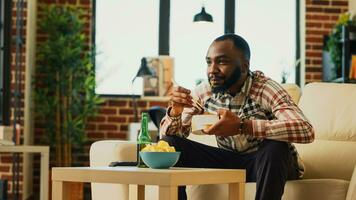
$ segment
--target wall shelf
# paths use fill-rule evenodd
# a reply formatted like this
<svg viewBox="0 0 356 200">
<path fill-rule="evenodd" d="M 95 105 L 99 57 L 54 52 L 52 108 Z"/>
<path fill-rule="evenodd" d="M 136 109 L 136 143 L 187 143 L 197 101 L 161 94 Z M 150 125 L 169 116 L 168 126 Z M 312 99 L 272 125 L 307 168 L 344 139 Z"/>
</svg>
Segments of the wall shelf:
<svg viewBox="0 0 356 200">
<path fill-rule="evenodd" d="M 356 26 L 351 25 L 347 25 L 342 27 L 342 39 L 341 37 L 342 45 L 342 52 L 341 79 L 342 83 L 356 83 L 356 80 L 350 80 L 349 77 L 350 70 L 351 64 L 351 58 L 352 54 L 356 54 Z"/>
</svg>

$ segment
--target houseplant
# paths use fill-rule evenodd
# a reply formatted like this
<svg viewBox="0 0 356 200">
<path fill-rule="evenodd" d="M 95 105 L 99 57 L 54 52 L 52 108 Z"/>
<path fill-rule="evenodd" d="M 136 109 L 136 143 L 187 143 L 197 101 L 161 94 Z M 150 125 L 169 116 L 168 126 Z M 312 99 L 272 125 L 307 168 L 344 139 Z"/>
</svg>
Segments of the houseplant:
<svg viewBox="0 0 356 200">
<path fill-rule="evenodd" d="M 340 15 L 338 20 L 329 36 L 327 43 L 327 49 L 326 49 L 330 54 L 331 60 L 334 65 L 333 73 L 334 78 L 337 78 L 337 74 L 341 73 L 341 54 L 342 52 L 341 47 L 342 27 L 347 25 L 356 24 L 356 20 L 351 18 L 351 14 L 347 12 Z"/>
<path fill-rule="evenodd" d="M 72 166 L 72 152 L 73 148 L 80 148 L 85 140 L 85 128 L 88 117 L 95 115 L 97 108 L 97 104 L 101 103 L 100 99 L 95 93 L 95 77 L 90 48 L 86 36 L 83 32 L 84 21 L 81 19 L 82 11 L 78 8 L 66 5 L 41 5 L 41 12 L 43 15 L 38 22 L 39 26 L 39 31 L 43 39 L 38 43 L 37 50 L 37 61 L 35 81 L 35 102 L 36 114 L 42 120 L 45 133 L 44 141 L 50 145 L 52 165 L 57 166 Z"/>
</svg>

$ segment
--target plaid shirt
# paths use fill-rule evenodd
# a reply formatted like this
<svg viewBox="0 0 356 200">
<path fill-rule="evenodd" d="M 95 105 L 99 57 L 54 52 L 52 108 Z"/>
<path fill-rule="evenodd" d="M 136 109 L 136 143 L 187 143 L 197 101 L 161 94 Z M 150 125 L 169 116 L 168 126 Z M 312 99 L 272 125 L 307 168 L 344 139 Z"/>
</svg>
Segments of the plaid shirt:
<svg viewBox="0 0 356 200">
<path fill-rule="evenodd" d="M 304 167 L 292 142 L 297 143 L 309 143 L 313 141 L 314 137 L 314 131 L 311 125 L 301 111 L 293 101 L 286 91 L 276 82 L 269 78 L 264 76 L 262 72 L 257 71 L 251 73 L 246 80 L 240 92 L 234 96 L 227 93 L 212 94 L 209 83 L 204 83 L 199 85 L 192 91 L 192 95 L 204 106 L 206 112 L 216 114 L 216 111 L 221 108 L 230 110 L 242 119 L 247 119 L 252 120 L 253 132 L 251 135 L 241 134 L 226 137 L 222 136 L 216 136 L 217 144 L 221 148 L 242 153 L 249 153 L 257 150 L 259 145 L 265 138 L 270 139 L 288 142 L 292 153 L 298 161 L 300 176 L 302 176 L 304 171 Z M 176 117 L 172 117 L 167 114 L 161 122 L 160 134 L 165 135 L 175 135 L 183 137 L 187 137 L 191 131 L 191 117 L 196 114 L 201 114 L 199 110 L 195 108 L 185 108 L 181 116 Z"/>
</svg>

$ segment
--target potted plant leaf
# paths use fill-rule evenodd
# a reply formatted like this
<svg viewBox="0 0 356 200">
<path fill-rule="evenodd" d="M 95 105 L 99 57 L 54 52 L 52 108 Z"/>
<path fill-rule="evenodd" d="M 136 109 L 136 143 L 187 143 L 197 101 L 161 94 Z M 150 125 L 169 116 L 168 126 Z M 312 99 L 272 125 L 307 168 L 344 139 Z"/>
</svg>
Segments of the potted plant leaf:
<svg viewBox="0 0 356 200">
<path fill-rule="evenodd" d="M 97 105 L 102 102 L 99 97 L 95 93 L 95 75 L 90 47 L 86 36 L 83 31 L 84 22 L 81 18 L 82 12 L 79 8 L 67 5 L 40 5 L 41 16 L 38 21 L 39 29 L 39 33 L 43 39 L 37 43 L 37 59 L 36 74 L 34 78 L 35 90 L 35 109 L 37 117 L 41 119 L 41 122 L 44 129 L 44 142 L 50 145 L 51 153 L 51 165 L 59 167 L 62 166 L 72 166 L 73 163 L 72 156 L 73 149 L 80 149 L 85 141 L 85 129 L 88 118 L 96 114 L 97 110 Z"/>
</svg>

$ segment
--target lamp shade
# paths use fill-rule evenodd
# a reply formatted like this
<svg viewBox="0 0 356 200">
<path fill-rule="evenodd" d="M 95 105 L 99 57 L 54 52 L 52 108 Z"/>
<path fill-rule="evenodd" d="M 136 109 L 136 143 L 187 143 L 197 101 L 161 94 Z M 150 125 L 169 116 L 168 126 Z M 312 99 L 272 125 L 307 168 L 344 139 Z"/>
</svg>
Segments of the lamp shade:
<svg viewBox="0 0 356 200">
<path fill-rule="evenodd" d="M 195 15 L 193 21 L 196 22 L 213 22 L 213 19 L 211 15 L 207 13 L 206 14 L 205 8 L 203 5 L 201 12 Z"/>
<path fill-rule="evenodd" d="M 139 69 L 136 75 L 132 81 L 133 83 L 134 81 L 137 77 L 145 77 L 152 76 L 154 75 L 150 69 L 149 68 L 147 64 L 147 62 L 146 58 L 142 58 L 141 60 L 141 64 Z"/>
</svg>

